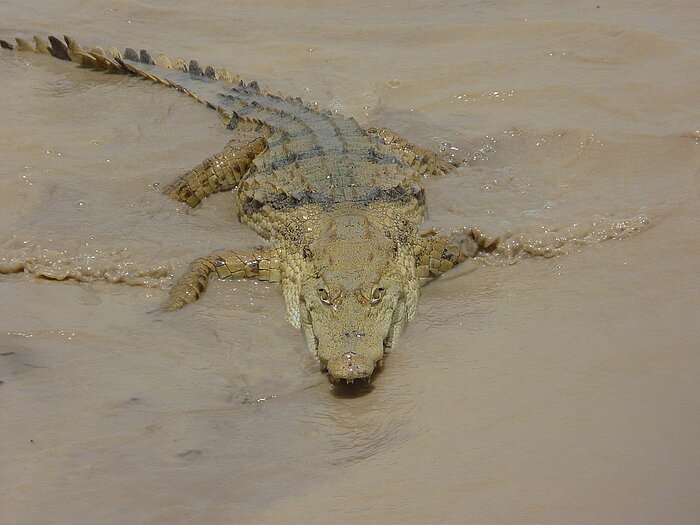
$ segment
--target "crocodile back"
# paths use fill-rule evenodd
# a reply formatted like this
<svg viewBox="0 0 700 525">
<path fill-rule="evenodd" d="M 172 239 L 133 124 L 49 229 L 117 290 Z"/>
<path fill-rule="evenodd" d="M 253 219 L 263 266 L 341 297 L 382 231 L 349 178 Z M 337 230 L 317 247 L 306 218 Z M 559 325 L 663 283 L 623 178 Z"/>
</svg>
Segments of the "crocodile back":
<svg viewBox="0 0 700 525">
<path fill-rule="evenodd" d="M 396 204 L 404 209 L 422 210 L 424 198 L 418 174 L 399 160 L 382 141 L 363 130 L 355 120 L 335 113 L 320 111 L 297 98 L 283 97 L 261 91 L 256 82 L 234 84 L 217 80 L 190 67 L 190 71 L 161 68 L 153 64 L 138 62 L 139 69 L 166 81 L 230 118 L 228 126 L 232 132 L 241 131 L 257 133 L 266 138 L 267 149 L 255 159 L 252 169 L 236 190 L 240 218 L 268 239 L 288 230 L 278 225 L 281 219 L 297 208 L 312 205 L 317 212 L 330 211 L 340 205 L 350 204 L 365 208 L 377 201 Z"/>
</svg>

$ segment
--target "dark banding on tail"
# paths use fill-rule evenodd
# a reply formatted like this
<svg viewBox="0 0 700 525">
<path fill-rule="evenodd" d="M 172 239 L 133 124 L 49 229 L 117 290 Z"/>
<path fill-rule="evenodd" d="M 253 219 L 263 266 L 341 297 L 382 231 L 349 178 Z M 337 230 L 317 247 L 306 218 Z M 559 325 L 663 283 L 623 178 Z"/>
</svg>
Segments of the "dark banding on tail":
<svg viewBox="0 0 700 525">
<path fill-rule="evenodd" d="M 167 56 L 160 54 L 154 59 L 149 51 L 141 49 L 139 53 L 128 47 L 123 53 L 113 46 L 106 51 L 101 46 L 92 46 L 89 51 L 84 50 L 73 38 L 64 35 L 64 41 L 54 36 L 48 36 L 48 43 L 40 37 L 34 36 L 34 45 L 25 39 L 15 38 L 15 44 L 0 39 L 0 47 L 7 50 L 26 51 L 53 56 L 58 59 L 75 62 L 81 66 L 103 71 L 137 76 L 149 81 L 177 89 L 205 105 L 218 111 L 227 125 L 233 121 L 237 124 L 243 124 L 243 131 L 254 130 L 269 136 L 272 128 L 264 121 L 247 116 L 239 116 L 232 111 L 202 97 L 184 86 L 134 64 L 141 64 L 189 73 L 194 77 L 206 76 L 211 80 L 217 80 L 259 92 L 260 89 L 256 81 L 246 85 L 240 77 L 232 75 L 229 71 L 208 66 L 203 69 L 195 59 L 187 62 L 181 59 L 170 60 Z"/>
<path fill-rule="evenodd" d="M 171 196 L 195 205 L 206 195 L 242 182 L 248 170 L 238 164 L 239 154 L 247 159 L 248 164 L 255 160 L 255 168 L 260 177 L 283 173 L 287 180 L 292 172 L 299 176 L 302 184 L 308 191 L 333 202 L 373 199 L 376 174 L 394 173 L 394 168 L 406 168 L 417 173 L 444 173 L 450 168 L 445 161 L 433 153 L 413 145 L 387 130 L 379 129 L 365 130 L 353 119 L 304 104 L 300 99 L 280 96 L 263 89 L 255 81 L 246 83 L 226 70 L 202 65 L 194 60 L 171 59 L 165 55 L 127 48 L 122 52 L 112 46 L 106 50 L 98 46 L 85 50 L 74 40 L 67 36 L 62 40 L 51 35 L 48 43 L 36 36 L 33 44 L 18 37 L 15 44 L 0 40 L 2 48 L 46 54 L 100 71 L 130 75 L 175 89 L 219 112 L 230 129 L 264 139 L 265 156 L 259 154 L 260 146 L 232 145 L 237 152 L 226 157 L 226 173 L 211 171 L 224 161 L 218 156 L 214 156 L 183 179 Z"/>
</svg>

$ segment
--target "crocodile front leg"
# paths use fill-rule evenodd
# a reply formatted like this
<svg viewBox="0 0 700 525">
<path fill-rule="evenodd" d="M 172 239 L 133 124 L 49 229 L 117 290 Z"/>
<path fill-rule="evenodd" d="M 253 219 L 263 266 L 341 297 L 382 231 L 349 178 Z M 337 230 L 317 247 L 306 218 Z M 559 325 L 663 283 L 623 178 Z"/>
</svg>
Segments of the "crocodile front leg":
<svg viewBox="0 0 700 525">
<path fill-rule="evenodd" d="M 174 199 L 185 203 L 191 207 L 195 207 L 206 197 L 216 192 L 225 191 L 235 188 L 248 174 L 251 168 L 253 160 L 267 149 L 267 144 L 264 138 L 251 132 L 239 134 L 229 141 L 222 152 L 207 158 L 197 166 L 179 177 L 163 190 L 163 193 Z"/>
<path fill-rule="evenodd" d="M 460 231 L 447 235 L 439 235 L 432 231 L 421 236 L 414 251 L 416 262 L 416 273 L 422 284 L 434 279 L 468 258 L 475 256 L 480 248 L 470 231 Z"/>
<path fill-rule="evenodd" d="M 382 140 L 400 160 L 403 164 L 413 169 L 420 174 L 441 175 L 445 174 L 452 170 L 453 166 L 445 159 L 428 149 L 412 144 L 394 132 L 386 128 L 377 127 L 365 128 L 366 132 Z"/>
<path fill-rule="evenodd" d="M 172 311 L 177 310 L 189 303 L 195 302 L 204 293 L 210 277 L 214 275 L 220 279 L 236 279 L 253 278 L 273 282 L 279 282 L 281 277 L 280 262 L 273 247 L 240 251 L 225 251 L 196 259 L 180 279 L 172 286 L 168 298 L 162 307 L 162 311 Z"/>
</svg>

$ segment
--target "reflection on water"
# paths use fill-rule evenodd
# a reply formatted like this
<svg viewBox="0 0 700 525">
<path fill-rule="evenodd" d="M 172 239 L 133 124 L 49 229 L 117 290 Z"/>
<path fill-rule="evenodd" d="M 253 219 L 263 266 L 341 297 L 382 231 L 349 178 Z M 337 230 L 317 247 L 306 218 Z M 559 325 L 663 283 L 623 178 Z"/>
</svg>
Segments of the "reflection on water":
<svg viewBox="0 0 700 525">
<path fill-rule="evenodd" d="M 9 523 L 310 523 L 350 519 L 378 523 L 693 523 L 698 512 L 698 378 L 699 191 L 700 155 L 695 102 L 698 80 L 697 8 L 692 2 L 532 7 L 514 3 L 413 2 L 394 5 L 282 3 L 273 19 L 256 5 L 222 5 L 200 0 L 176 7 L 115 1 L 108 6 L 53 1 L 33 8 L 11 0 L 0 6 L 0 38 L 67 31 L 86 44 L 117 44 L 203 60 L 369 123 L 387 126 L 417 142 L 450 155 L 461 166 L 451 176 L 426 179 L 430 227 L 475 229 L 491 253 L 424 288 L 419 313 L 371 383 L 331 385 L 284 316 L 284 306 L 276 287 L 249 282 L 212 283 L 204 299 L 174 314 L 150 313 L 161 301 L 172 274 L 193 258 L 218 249 L 256 245 L 260 238 L 237 222 L 228 195 L 216 195 L 193 213 L 160 196 L 157 187 L 222 147 L 229 136 L 211 112 L 180 94 L 130 78 L 91 72 L 47 57 L 1 53 L 0 193 L 4 210 L 0 231 L 0 413 L 3 429 L 0 505 Z"/>
</svg>

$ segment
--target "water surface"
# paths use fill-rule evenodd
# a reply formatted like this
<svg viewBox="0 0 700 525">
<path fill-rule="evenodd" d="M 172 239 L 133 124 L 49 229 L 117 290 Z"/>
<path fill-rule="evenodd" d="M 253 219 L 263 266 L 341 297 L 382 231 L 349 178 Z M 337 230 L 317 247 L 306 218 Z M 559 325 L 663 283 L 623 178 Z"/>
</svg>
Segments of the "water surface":
<svg viewBox="0 0 700 525">
<path fill-rule="evenodd" d="M 256 282 L 213 283 L 202 301 L 174 314 L 149 313 L 164 299 L 171 277 L 192 259 L 220 248 L 248 247 L 260 239 L 237 223 L 229 195 L 217 195 L 192 212 L 159 195 L 161 185 L 222 147 L 228 136 L 215 114 L 178 93 L 131 78 L 96 73 L 39 55 L 0 53 L 0 197 L 3 209 L 0 235 L 0 347 L 0 504 L 3 523 L 324 523 L 331 520 L 373 523 L 692 524 L 700 511 L 699 331 L 700 217 L 700 123 L 697 100 L 700 71 L 700 10 L 693 1 L 580 3 L 462 2 L 276 2 L 266 7 L 258 3 L 97 1 L 23 2 L 7 0 L 0 6 L 0 38 L 68 33 L 84 44 L 130 46 L 207 62 L 370 124 L 387 125 L 418 144 L 444 151 L 463 164 L 450 177 L 426 179 L 430 216 L 426 227 L 473 227 L 502 244 L 488 261 L 468 263 L 424 289 L 418 315 L 364 396 L 333 390 L 285 316 L 277 288 Z M 615 221 L 645 217 L 648 229 L 623 239 L 597 242 L 616 229 Z M 522 256 L 522 246 L 559 246 L 556 258 Z"/>
</svg>

